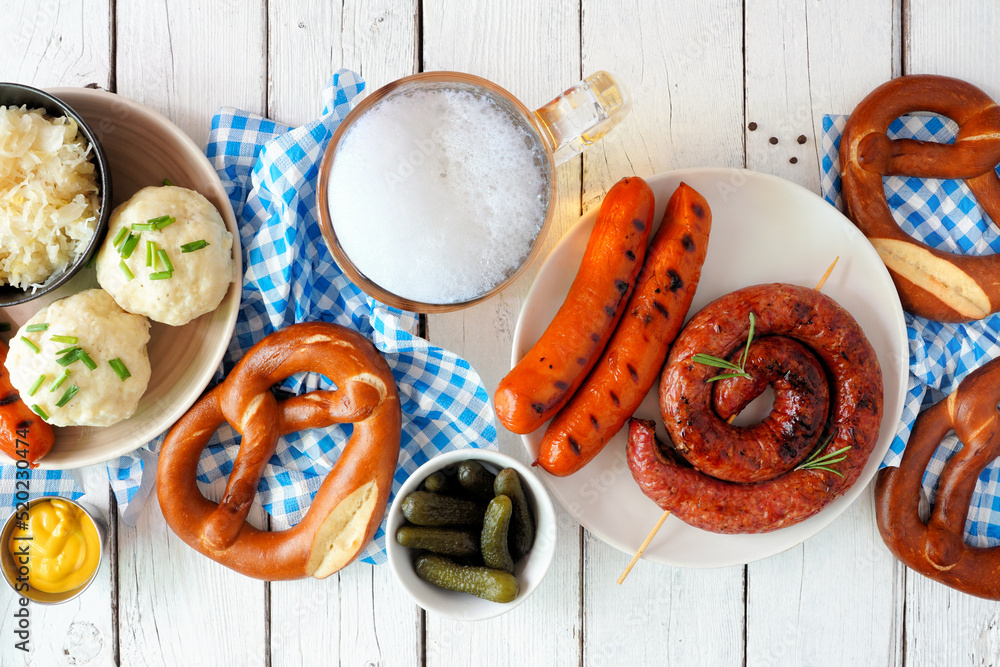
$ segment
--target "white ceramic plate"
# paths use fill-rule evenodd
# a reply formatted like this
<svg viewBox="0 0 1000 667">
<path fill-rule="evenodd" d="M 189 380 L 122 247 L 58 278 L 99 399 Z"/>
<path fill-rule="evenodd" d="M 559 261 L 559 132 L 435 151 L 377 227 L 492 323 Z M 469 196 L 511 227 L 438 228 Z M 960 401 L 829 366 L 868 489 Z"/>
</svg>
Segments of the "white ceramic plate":
<svg viewBox="0 0 1000 667">
<path fill-rule="evenodd" d="M 844 511 L 872 479 L 892 440 L 902 408 L 908 368 L 907 338 L 900 301 L 886 269 L 869 242 L 848 219 L 814 193 L 777 177 L 736 169 L 694 169 L 664 173 L 647 179 L 657 198 L 656 221 L 660 219 L 670 196 L 682 180 L 705 196 L 713 211 L 713 227 L 706 261 L 689 316 L 716 298 L 742 287 L 771 281 L 813 287 L 836 256 L 840 262 L 822 290 L 846 308 L 861 325 L 877 354 L 884 377 L 884 412 L 879 441 L 856 485 L 816 515 L 795 525 L 771 533 L 748 535 L 720 535 L 691 527 L 674 517 L 669 517 L 644 553 L 644 558 L 662 563 L 694 567 L 720 567 L 750 562 L 779 553 L 814 535 Z M 625 462 L 626 429 L 622 430 L 588 466 L 566 479 L 539 473 L 557 501 L 594 535 L 624 552 L 634 553 L 663 512 L 635 484 Z M 568 232 L 545 261 L 522 308 L 514 335 L 512 364 L 519 360 L 540 336 L 563 301 L 579 267 L 597 212 L 596 207 Z M 635 416 L 657 420 L 659 437 L 665 438 L 654 386 Z M 522 437 L 530 455 L 536 457 L 545 427 Z M 762 417 L 768 406 L 760 399 L 739 418 L 744 422 Z"/>
<path fill-rule="evenodd" d="M 104 462 L 132 451 L 168 429 L 196 400 L 216 372 L 231 338 L 240 301 L 241 281 L 237 278 L 217 309 L 177 328 L 152 321 L 147 348 L 151 364 L 151 379 L 133 417 L 108 427 L 57 427 L 54 448 L 39 463 L 39 468 L 58 469 L 73 468 Z M 118 205 L 144 186 L 162 184 L 163 178 L 201 193 L 215 205 L 232 233 L 236 277 L 242 276 L 240 238 L 231 204 L 215 171 L 199 147 L 167 118 L 140 104 L 105 91 L 79 88 L 59 88 L 48 91 L 74 108 L 89 124 L 106 150 L 112 174 L 114 204 Z M 21 305 L 3 309 L 3 320 L 11 322 L 12 332 L 51 301 L 97 286 L 95 269 L 85 269 L 53 293 Z"/>
</svg>

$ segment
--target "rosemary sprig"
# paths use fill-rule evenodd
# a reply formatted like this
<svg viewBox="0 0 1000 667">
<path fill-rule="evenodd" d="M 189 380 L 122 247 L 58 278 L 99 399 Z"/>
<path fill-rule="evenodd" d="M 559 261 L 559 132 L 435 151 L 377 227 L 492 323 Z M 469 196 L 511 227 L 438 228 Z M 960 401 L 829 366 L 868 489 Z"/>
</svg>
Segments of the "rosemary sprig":
<svg viewBox="0 0 1000 667">
<path fill-rule="evenodd" d="M 838 475 L 844 477 L 840 471 L 830 467 L 847 459 L 846 452 L 853 447 L 849 445 L 824 455 L 819 455 L 834 437 L 838 430 L 834 430 L 825 441 L 820 444 L 808 458 L 797 466 L 794 470 L 824 470 Z"/>
<path fill-rule="evenodd" d="M 745 367 L 749 350 L 755 331 L 755 316 L 753 312 L 749 312 L 749 329 L 746 344 L 740 359 L 740 363 L 736 364 L 725 359 L 702 353 L 695 354 L 690 358 L 693 362 L 713 367 L 727 370 L 732 372 L 717 375 L 706 380 L 707 382 L 738 377 L 751 379 L 750 374 L 745 371 Z"/>
</svg>

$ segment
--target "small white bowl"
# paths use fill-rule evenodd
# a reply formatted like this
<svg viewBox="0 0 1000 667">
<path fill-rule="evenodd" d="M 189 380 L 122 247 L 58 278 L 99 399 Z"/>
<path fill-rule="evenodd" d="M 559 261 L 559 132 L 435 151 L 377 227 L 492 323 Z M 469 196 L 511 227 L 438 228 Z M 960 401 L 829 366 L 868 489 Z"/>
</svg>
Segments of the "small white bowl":
<svg viewBox="0 0 1000 667">
<path fill-rule="evenodd" d="M 390 508 L 387 521 L 387 550 L 389 565 L 397 580 L 418 605 L 426 610 L 459 620 L 479 620 L 494 617 L 510 611 L 528 598 L 541 582 L 553 559 L 556 541 L 556 521 L 552 502 L 543 485 L 528 466 L 507 455 L 494 451 L 475 449 L 463 449 L 440 454 L 421 466 L 403 483 Z M 520 589 L 516 599 L 508 603 L 497 603 L 468 594 L 455 592 L 437 587 L 419 578 L 415 573 L 414 560 L 418 551 L 399 545 L 395 539 L 396 531 L 406 523 L 401 510 L 402 501 L 408 494 L 419 489 L 424 479 L 432 473 L 465 460 L 476 460 L 495 473 L 504 468 L 513 468 L 519 475 L 536 523 L 535 539 L 530 552 L 515 565 L 515 573 Z"/>
</svg>

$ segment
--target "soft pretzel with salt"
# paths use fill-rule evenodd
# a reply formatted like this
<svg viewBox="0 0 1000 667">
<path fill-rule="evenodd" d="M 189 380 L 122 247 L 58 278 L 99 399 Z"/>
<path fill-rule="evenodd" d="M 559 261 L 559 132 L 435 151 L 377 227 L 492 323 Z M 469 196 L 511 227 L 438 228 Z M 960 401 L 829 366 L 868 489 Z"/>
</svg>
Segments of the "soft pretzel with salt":
<svg viewBox="0 0 1000 667">
<path fill-rule="evenodd" d="M 267 336 L 248 351 L 224 381 L 206 394 L 172 427 L 161 449 L 157 474 L 158 497 L 165 520 L 179 537 L 202 554 L 244 575 L 266 580 L 327 577 L 353 561 L 373 536 L 383 517 L 399 453 L 401 426 L 400 403 L 394 378 L 384 358 L 364 336 L 342 326 L 321 322 L 295 324 Z M 331 473 L 327 475 L 303 519 L 291 529 L 273 532 L 259 530 L 245 522 L 262 474 L 281 434 L 353 421 L 353 432 Z M 204 498 L 196 484 L 199 457 L 212 435 L 227 420 L 243 437 L 222 501 L 219 505 Z M 336 391 L 313 391 L 278 403 L 269 388 L 296 372 L 316 371 L 332 380 Z"/>
<path fill-rule="evenodd" d="M 857 106 L 845 126 L 840 147 L 842 186 L 847 214 L 872 243 L 889 270 L 905 310 L 929 319 L 946 322 L 977 321 L 1000 309 L 1000 256 L 972 256 L 942 252 L 917 241 L 898 228 L 886 201 L 882 177 L 886 175 L 963 179 L 984 209 L 996 223 L 1000 223 L 1000 183 L 995 170 L 1000 160 L 1000 108 L 979 88 L 958 79 L 932 75 L 906 75 L 877 87 Z M 954 119 L 960 126 L 953 145 L 906 139 L 890 140 L 885 134 L 891 122 L 902 114 L 926 110 Z"/>
<path fill-rule="evenodd" d="M 966 544 L 963 537 L 971 498 L 982 470 L 1000 455 L 1000 413 L 996 407 L 1000 398 L 1000 359 L 995 359 L 969 374 L 950 395 L 918 416 L 898 468 L 886 468 L 879 472 L 875 488 L 876 518 L 883 540 L 895 556 L 907 566 L 928 577 L 965 593 L 1000 601 L 1000 547 L 980 548 Z M 963 447 L 950 457 L 941 473 L 935 502 L 929 519 L 924 523 L 918 512 L 921 484 L 927 466 L 942 439 L 953 429 Z"/>
</svg>

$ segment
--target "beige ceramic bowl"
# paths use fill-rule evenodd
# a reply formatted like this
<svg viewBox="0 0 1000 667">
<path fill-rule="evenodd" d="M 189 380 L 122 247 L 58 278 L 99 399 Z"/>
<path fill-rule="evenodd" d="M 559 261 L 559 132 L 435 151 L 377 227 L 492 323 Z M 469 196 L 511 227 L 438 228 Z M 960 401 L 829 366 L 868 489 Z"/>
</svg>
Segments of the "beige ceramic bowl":
<svg viewBox="0 0 1000 667">
<path fill-rule="evenodd" d="M 231 204 L 215 171 L 199 147 L 173 123 L 147 107 L 114 94 L 98 90 L 77 88 L 59 88 L 49 91 L 75 109 L 86 120 L 103 145 L 110 164 L 115 206 L 145 186 L 162 184 L 164 179 L 202 193 L 216 206 L 233 235 L 233 250 L 236 279 L 218 308 L 178 328 L 151 321 L 150 338 L 147 348 L 151 364 L 151 379 L 133 417 L 108 427 L 79 427 L 57 428 L 54 448 L 39 463 L 39 468 L 66 469 L 104 462 L 130 452 L 167 430 L 198 398 L 220 364 L 232 334 L 240 300 L 242 272 L 240 238 Z M 95 269 L 85 269 L 58 289 L 32 302 L 4 309 L 4 320 L 11 322 L 12 331 L 52 301 L 98 285 Z"/>
</svg>

